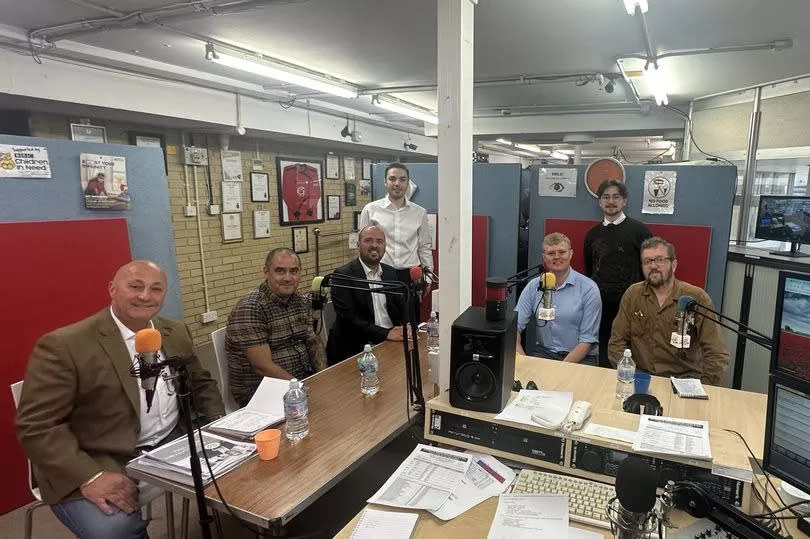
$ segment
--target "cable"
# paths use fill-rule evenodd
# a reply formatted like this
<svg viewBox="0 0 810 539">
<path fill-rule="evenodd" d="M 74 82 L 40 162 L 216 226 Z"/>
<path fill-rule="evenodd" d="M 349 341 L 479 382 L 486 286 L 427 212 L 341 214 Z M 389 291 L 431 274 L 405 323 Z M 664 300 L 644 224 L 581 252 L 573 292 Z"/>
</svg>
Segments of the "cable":
<svg viewBox="0 0 810 539">
<path fill-rule="evenodd" d="M 673 106 L 669 105 L 664 105 L 665 108 L 677 113 L 686 120 L 691 142 L 700 153 L 709 157 L 726 162 L 730 165 L 736 167 L 737 165 L 725 158 L 707 152 L 702 149 L 697 142 L 694 136 L 692 128 L 692 120 L 687 114 Z"/>
</svg>

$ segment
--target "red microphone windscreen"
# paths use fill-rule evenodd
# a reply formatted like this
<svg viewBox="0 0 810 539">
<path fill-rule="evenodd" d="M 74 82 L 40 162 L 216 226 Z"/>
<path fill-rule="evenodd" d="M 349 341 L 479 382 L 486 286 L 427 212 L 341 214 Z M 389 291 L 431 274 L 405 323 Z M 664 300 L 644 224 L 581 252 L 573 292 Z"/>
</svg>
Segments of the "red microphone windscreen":
<svg viewBox="0 0 810 539">
<path fill-rule="evenodd" d="M 160 332 L 153 328 L 147 328 L 138 331 L 135 336 L 135 349 L 138 354 L 150 353 L 154 353 L 160 350 L 162 343 L 162 338 Z"/>
<path fill-rule="evenodd" d="M 423 269 L 419 266 L 415 266 L 410 268 L 410 277 L 412 281 L 416 281 L 422 279 L 423 277 Z"/>
<path fill-rule="evenodd" d="M 508 284 L 505 279 L 497 278 L 488 278 L 486 281 L 486 300 L 503 301 L 507 299 L 508 295 Z"/>
</svg>

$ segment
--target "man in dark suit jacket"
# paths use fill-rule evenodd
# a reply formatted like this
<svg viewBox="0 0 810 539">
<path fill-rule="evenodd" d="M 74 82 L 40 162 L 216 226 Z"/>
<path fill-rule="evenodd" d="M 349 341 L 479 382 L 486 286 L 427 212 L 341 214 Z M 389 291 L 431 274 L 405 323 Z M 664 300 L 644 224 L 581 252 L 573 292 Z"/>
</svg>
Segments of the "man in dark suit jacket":
<svg viewBox="0 0 810 539">
<path fill-rule="evenodd" d="M 362 351 L 365 344 L 376 344 L 386 340 L 403 341 L 401 324 L 403 315 L 402 300 L 399 296 L 336 287 L 331 288 L 331 294 L 336 314 L 335 322 L 329 331 L 327 346 L 327 358 L 330 366 Z M 358 237 L 358 249 L 359 257 L 338 269 L 334 273 L 362 279 L 398 282 L 396 269 L 380 262 L 385 252 L 386 241 L 384 231 L 373 223 L 360 230 Z M 368 288 L 368 284 L 361 283 L 356 286 Z"/>
<path fill-rule="evenodd" d="M 225 414 L 216 383 L 195 357 L 190 333 L 184 323 L 156 317 L 165 297 L 167 286 L 165 273 L 151 261 L 134 261 L 120 268 L 109 285 L 111 306 L 85 319 L 47 334 L 38 341 L 29 360 L 16 420 L 17 436 L 33 465 L 33 471 L 44 501 L 49 504 L 59 520 L 80 538 L 112 537 L 123 538 L 146 538 L 147 522 L 141 519 L 137 485 L 125 475 L 125 464 L 140 451 L 165 443 L 183 432 L 177 398 L 158 378 L 151 411 L 146 414 L 145 395 L 138 379 L 130 375 L 133 359 L 135 332 L 152 326 L 162 334 L 160 357 L 182 357 L 192 359 L 189 368 L 199 422 Z"/>
</svg>

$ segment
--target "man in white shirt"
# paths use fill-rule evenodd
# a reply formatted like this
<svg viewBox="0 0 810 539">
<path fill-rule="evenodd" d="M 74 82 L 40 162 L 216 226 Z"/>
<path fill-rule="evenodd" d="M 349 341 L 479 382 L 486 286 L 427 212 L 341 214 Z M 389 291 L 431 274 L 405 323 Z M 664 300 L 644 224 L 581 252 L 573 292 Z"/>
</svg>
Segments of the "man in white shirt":
<svg viewBox="0 0 810 539">
<path fill-rule="evenodd" d="M 151 410 L 146 414 L 145 392 L 138 379 L 130 374 L 134 359 L 134 335 L 138 331 L 152 326 L 162 334 L 160 357 L 187 357 L 198 421 L 206 422 L 222 415 L 224 411 L 216 383 L 196 358 L 189 330 L 184 323 L 158 317 L 167 289 L 166 274 L 150 261 L 133 261 L 120 268 L 108 286 L 112 305 L 85 319 L 47 334 L 38 341 L 29 360 L 16 420 L 17 437 L 30 459 L 42 497 L 62 523 L 81 538 L 111 537 L 133 539 L 147 537 L 147 522 L 141 518 L 137 484 L 125 475 L 125 464 L 140 452 L 166 442 L 183 432 L 175 396 L 169 395 L 165 380 L 158 379 Z"/>
<path fill-rule="evenodd" d="M 374 222 L 383 230 L 387 242 L 386 251 L 382 261 L 396 269 L 400 281 L 410 282 L 410 269 L 415 266 L 421 266 L 428 270 L 432 270 L 433 264 L 430 230 L 426 210 L 422 207 L 408 200 L 407 195 L 410 180 L 408 168 L 400 163 L 392 163 L 387 166 L 385 173 L 385 185 L 388 193 L 386 197 L 369 203 L 362 210 L 358 224 L 360 229 Z"/>
<path fill-rule="evenodd" d="M 377 288 L 369 283 L 352 283 L 350 279 L 345 280 L 335 277 L 332 281 L 331 293 L 336 315 L 336 319 L 329 332 L 327 347 L 327 355 L 329 366 L 337 363 L 362 351 L 365 344 L 376 344 L 386 340 L 403 341 L 401 324 L 403 312 L 401 297 L 394 295 L 368 292 L 361 290 L 342 288 L 340 284 L 362 288 Z M 378 225 L 372 224 L 361 228 L 358 237 L 358 257 L 334 272 L 335 274 L 364 280 L 398 282 L 396 271 L 390 266 L 381 262 L 386 252 L 386 236 Z"/>
</svg>

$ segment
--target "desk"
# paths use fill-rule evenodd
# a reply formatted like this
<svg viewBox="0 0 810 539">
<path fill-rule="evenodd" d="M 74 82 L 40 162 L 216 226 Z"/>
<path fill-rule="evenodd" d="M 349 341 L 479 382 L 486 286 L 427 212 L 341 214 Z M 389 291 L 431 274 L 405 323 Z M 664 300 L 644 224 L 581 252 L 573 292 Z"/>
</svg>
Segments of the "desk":
<svg viewBox="0 0 810 539">
<path fill-rule="evenodd" d="M 305 439 L 294 445 L 283 437 L 278 458 L 270 461 L 260 461 L 256 456 L 217 480 L 225 500 L 239 517 L 264 528 L 280 528 L 386 444 L 407 428 L 406 401 L 407 396 L 405 367 L 401 342 L 386 342 L 374 347 L 374 353 L 378 356 L 381 390 L 372 398 L 365 398 L 360 391 L 360 381 L 355 360 L 351 359 L 339 363 L 306 379 L 304 385 L 310 389 L 309 411 L 310 433 Z M 132 476 L 188 498 L 194 498 L 193 489 L 150 474 L 129 470 Z M 420 354 L 424 387 L 428 387 L 425 336 L 420 334 Z M 204 490 L 209 504 L 220 511 L 225 511 L 212 483 Z"/>
</svg>

